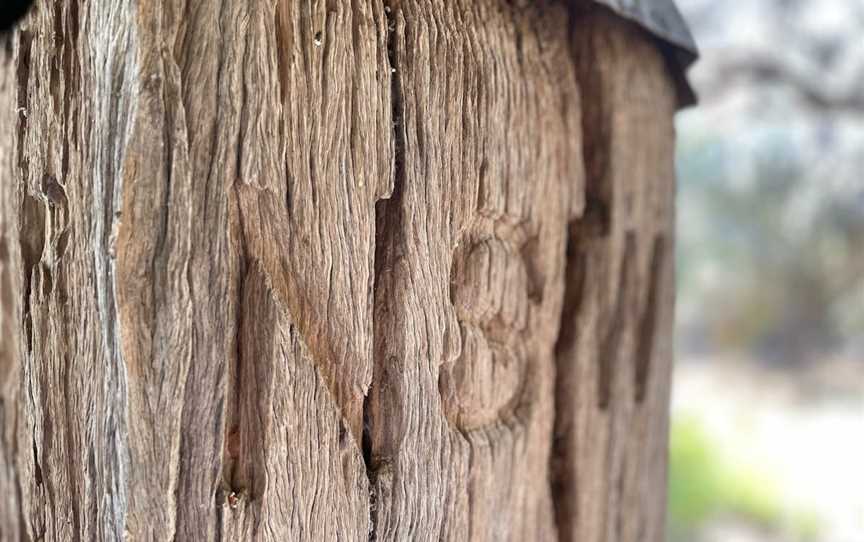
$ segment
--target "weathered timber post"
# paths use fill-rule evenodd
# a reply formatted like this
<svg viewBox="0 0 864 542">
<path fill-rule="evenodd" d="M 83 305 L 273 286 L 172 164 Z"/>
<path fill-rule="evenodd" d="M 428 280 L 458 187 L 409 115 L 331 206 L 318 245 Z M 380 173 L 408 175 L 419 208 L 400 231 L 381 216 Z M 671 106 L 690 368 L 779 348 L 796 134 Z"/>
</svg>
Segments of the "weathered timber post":
<svg viewBox="0 0 864 542">
<path fill-rule="evenodd" d="M 693 48 L 672 3 L 473 0 L 174 0 L 43 0 L 7 39 L 0 61 L 0 540 L 475 540 L 662 541 L 673 294 L 673 114 L 690 96 L 681 73 Z"/>
</svg>

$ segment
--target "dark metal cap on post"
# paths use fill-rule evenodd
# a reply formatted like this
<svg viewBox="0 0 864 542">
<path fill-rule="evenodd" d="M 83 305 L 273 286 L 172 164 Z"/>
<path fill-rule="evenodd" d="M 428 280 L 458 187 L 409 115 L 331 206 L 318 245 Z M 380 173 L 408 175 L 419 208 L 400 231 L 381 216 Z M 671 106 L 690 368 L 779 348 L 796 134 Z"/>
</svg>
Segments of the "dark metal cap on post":
<svg viewBox="0 0 864 542">
<path fill-rule="evenodd" d="M 686 71 L 698 57 L 698 49 L 687 24 L 673 0 L 593 0 L 597 3 L 604 5 L 620 15 L 638 24 L 655 36 L 660 42 L 671 65 L 678 90 L 680 108 L 696 104 L 696 94 L 687 80 Z"/>
</svg>

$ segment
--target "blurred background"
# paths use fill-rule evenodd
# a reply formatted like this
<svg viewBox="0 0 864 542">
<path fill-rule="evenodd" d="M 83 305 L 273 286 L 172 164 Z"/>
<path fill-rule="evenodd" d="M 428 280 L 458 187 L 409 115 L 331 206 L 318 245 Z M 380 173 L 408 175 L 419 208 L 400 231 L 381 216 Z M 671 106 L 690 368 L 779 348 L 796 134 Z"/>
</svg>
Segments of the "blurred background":
<svg viewBox="0 0 864 542">
<path fill-rule="evenodd" d="M 678 251 L 677 360 L 673 403 L 669 505 L 669 542 L 864 542 L 864 0 L 678 0 L 703 55 L 690 74 L 701 103 L 678 116 Z"/>
</svg>

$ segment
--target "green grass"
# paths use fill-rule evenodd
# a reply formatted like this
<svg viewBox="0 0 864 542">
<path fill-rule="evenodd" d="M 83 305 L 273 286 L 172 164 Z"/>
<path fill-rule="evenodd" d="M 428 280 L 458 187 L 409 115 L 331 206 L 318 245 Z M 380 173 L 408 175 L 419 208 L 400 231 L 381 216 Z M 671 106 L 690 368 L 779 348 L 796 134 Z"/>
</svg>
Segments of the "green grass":
<svg viewBox="0 0 864 542">
<path fill-rule="evenodd" d="M 725 490 L 721 462 L 708 437 L 694 419 L 674 420 L 673 422 L 670 443 L 669 506 L 670 522 L 670 532 L 678 537 L 697 531 L 699 527 L 719 513 L 722 507 L 721 493 Z"/>
<path fill-rule="evenodd" d="M 763 469 L 734 462 L 722 455 L 719 447 L 695 418 L 674 418 L 670 443 L 669 503 L 669 524 L 670 540 L 697 540 L 700 528 L 713 519 L 720 517 L 733 518 L 769 531 L 790 533 L 796 540 L 807 542 L 818 538 L 819 522 L 810 514 L 790 514 L 784 505 L 780 487 Z"/>
</svg>

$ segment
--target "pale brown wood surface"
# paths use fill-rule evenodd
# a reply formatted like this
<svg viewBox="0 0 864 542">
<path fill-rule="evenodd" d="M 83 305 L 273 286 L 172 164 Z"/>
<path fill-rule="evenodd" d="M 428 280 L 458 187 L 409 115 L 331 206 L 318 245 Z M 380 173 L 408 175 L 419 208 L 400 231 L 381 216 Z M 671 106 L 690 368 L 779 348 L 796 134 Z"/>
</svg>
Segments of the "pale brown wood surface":
<svg viewBox="0 0 864 542">
<path fill-rule="evenodd" d="M 553 487 L 561 540 L 618 541 L 663 540 L 666 499 L 666 459 L 674 297 L 674 208 L 673 117 L 676 106 L 674 84 L 663 75 L 664 59 L 639 31 L 602 11 L 588 13 L 577 21 L 573 33 L 573 49 L 578 61 L 583 104 L 584 150 L 587 178 L 585 211 L 570 227 L 565 302 L 557 348 L 556 418 L 553 454 Z"/>
<path fill-rule="evenodd" d="M 19 448 L 16 431 L 16 423 L 19 412 L 17 397 L 20 386 L 18 379 L 18 341 L 21 335 L 18 318 L 21 287 L 20 266 L 14 264 L 21 259 L 17 253 L 18 239 L 14 222 L 16 214 L 13 158 L 16 121 L 16 111 L 14 106 L 15 84 L 15 72 L 10 50 L 0 52 L 0 540 L 17 541 L 21 539 L 21 499 L 19 475 L 16 469 L 16 452 Z"/>
<path fill-rule="evenodd" d="M 41 3 L 0 52 L 0 530 L 0 540 L 483 540 L 662 541 L 665 496 L 665 451 L 671 353 L 675 86 L 654 38 L 609 12 L 580 3 L 489 0 L 261 0 Z"/>
</svg>

